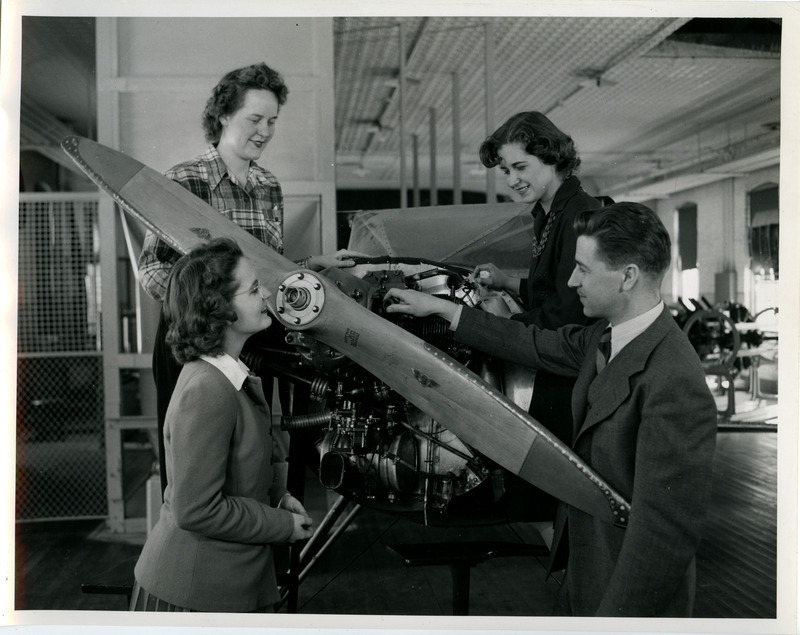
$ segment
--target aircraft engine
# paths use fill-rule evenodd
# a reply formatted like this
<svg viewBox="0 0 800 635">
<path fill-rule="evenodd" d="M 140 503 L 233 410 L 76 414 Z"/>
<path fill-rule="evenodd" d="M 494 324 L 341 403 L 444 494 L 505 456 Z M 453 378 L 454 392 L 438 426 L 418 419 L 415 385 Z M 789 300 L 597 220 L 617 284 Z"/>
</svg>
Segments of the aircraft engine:
<svg viewBox="0 0 800 635">
<path fill-rule="evenodd" d="M 307 435 L 314 433 L 319 465 L 313 466 L 324 486 L 358 502 L 399 512 L 424 512 L 426 522 L 435 522 L 433 515 L 450 511 L 459 499 L 472 493 L 472 498 L 497 498 L 501 493 L 497 489 L 502 471 L 447 430 L 446 423 L 432 419 L 382 382 L 336 350 L 314 339 L 307 331 L 287 332 L 286 339 L 299 360 L 294 376 L 310 376 L 311 407 L 308 414 L 282 418 L 282 429 Z M 385 312 L 384 295 L 392 287 L 411 288 L 449 299 L 454 302 L 507 314 L 519 308 L 506 294 L 486 294 L 471 279 L 469 269 L 447 264 L 384 258 L 349 270 L 334 269 L 323 272 L 345 295 L 444 352 L 508 394 L 531 392 L 532 376 L 524 376 L 455 341 L 446 321 L 439 317 L 417 318 Z"/>
</svg>

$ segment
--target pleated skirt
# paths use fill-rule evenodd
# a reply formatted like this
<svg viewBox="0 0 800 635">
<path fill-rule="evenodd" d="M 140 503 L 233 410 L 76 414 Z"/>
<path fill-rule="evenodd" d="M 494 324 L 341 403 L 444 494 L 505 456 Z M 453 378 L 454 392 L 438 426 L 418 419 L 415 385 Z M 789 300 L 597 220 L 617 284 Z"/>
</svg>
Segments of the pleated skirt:
<svg viewBox="0 0 800 635">
<path fill-rule="evenodd" d="M 161 599 L 150 593 L 140 585 L 136 580 L 133 587 L 129 609 L 131 611 L 166 612 L 196 612 L 191 609 L 178 606 Z"/>
<path fill-rule="evenodd" d="M 160 598 L 150 593 L 145 589 L 135 579 L 129 607 L 129 611 L 168 612 L 200 612 L 195 610 L 175 605 Z M 273 605 L 263 607 L 251 612 L 254 613 L 274 613 L 275 609 Z"/>
</svg>

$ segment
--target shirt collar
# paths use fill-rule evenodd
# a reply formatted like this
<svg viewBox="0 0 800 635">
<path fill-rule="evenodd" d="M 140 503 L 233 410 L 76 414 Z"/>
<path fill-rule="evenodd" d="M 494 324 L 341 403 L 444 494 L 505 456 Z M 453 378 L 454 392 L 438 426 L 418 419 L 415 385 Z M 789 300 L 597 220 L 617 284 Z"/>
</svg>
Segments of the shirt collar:
<svg viewBox="0 0 800 635">
<path fill-rule="evenodd" d="M 208 179 L 209 184 L 212 190 L 216 188 L 219 183 L 228 172 L 228 168 L 217 149 L 215 145 L 209 145 L 206 151 L 201 158 L 207 163 L 209 172 Z"/>
<path fill-rule="evenodd" d="M 234 359 L 229 355 L 225 353 L 217 356 L 202 355 L 200 358 L 220 370 L 237 390 L 241 390 L 243 384 L 250 373 L 248 367 L 239 359 Z"/>
<path fill-rule="evenodd" d="M 261 171 L 256 164 L 251 161 L 248 170 L 247 182 L 243 184 L 237 182 L 221 156 L 216 146 L 210 144 L 201 158 L 207 163 L 209 172 L 208 181 L 211 189 L 215 189 L 225 176 L 230 180 L 246 191 L 251 181 L 258 185 L 270 185 L 270 181 Z"/>
<path fill-rule="evenodd" d="M 654 323 L 664 309 L 664 303 L 662 299 L 653 308 L 644 313 L 619 324 L 612 326 L 611 349 L 610 359 L 620 352 L 623 348 L 639 335 L 645 331 L 650 325 Z"/>
</svg>

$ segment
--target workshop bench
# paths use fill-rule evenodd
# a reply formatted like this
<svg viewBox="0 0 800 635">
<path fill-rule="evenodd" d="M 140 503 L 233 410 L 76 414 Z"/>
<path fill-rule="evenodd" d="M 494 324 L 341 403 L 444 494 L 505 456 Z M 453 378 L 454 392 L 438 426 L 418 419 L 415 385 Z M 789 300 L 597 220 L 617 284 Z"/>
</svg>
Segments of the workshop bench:
<svg viewBox="0 0 800 635">
<path fill-rule="evenodd" d="M 481 563 L 494 558 L 507 557 L 545 557 L 549 555 L 549 549 L 544 545 L 490 541 L 468 541 L 462 542 L 411 543 L 386 545 L 390 552 L 401 559 L 407 567 L 434 566 L 448 566 L 451 572 L 453 585 L 452 592 L 452 615 L 469 615 L 470 570 Z"/>
</svg>

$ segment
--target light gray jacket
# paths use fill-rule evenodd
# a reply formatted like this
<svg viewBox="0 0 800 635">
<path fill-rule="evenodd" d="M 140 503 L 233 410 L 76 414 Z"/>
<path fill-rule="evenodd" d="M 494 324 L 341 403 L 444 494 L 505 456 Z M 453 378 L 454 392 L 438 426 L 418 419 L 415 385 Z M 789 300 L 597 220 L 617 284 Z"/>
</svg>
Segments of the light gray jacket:
<svg viewBox="0 0 800 635">
<path fill-rule="evenodd" d="M 274 507 L 286 491 L 284 484 L 277 481 L 274 463 L 285 458 L 275 457 L 269 412 L 259 378 L 249 377 L 239 392 L 222 372 L 204 360 L 196 360 L 183 366 L 167 412 L 164 429 L 168 482 L 158 522 L 149 536 L 135 569 L 136 580 L 149 592 L 176 605 L 200 611 L 243 612 L 270 605 L 279 598 L 270 544 L 287 542 L 293 530 L 292 513 Z"/>
</svg>

